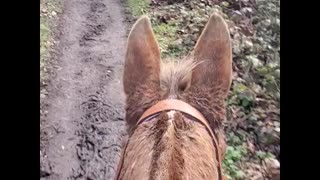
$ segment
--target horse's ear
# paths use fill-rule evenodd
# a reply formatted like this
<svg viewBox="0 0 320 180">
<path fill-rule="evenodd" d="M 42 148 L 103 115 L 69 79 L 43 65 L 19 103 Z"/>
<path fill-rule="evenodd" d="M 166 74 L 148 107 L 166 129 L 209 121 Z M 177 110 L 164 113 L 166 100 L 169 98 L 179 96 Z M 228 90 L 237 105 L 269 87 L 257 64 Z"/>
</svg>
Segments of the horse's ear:
<svg viewBox="0 0 320 180">
<path fill-rule="evenodd" d="M 160 84 L 159 73 L 160 75 L 160 52 L 159 47 L 153 32 L 150 21 L 147 16 L 142 16 L 134 25 L 129 35 L 128 40 L 126 55 L 125 65 L 124 70 L 124 88 L 126 95 L 131 94 L 136 92 L 138 88 L 142 86 L 157 89 Z"/>
<path fill-rule="evenodd" d="M 203 31 L 199 38 L 194 50 L 194 57 L 196 61 L 201 62 L 193 71 L 192 76 L 191 86 L 195 85 L 204 87 L 213 88 L 220 87 L 226 95 L 230 87 L 232 71 L 232 56 L 231 41 L 229 31 L 226 23 L 220 15 L 213 14 L 210 18 Z"/>
</svg>

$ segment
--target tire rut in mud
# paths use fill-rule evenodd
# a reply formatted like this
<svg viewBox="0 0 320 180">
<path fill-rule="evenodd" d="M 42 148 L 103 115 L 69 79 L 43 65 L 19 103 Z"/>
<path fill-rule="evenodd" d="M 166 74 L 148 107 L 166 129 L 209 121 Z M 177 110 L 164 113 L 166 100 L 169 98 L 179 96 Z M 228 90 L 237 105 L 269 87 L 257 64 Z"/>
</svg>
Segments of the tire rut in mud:
<svg viewBox="0 0 320 180">
<path fill-rule="evenodd" d="M 54 134 L 48 141 L 46 149 L 50 149 L 48 155 L 40 155 L 45 157 L 42 161 L 40 179 L 63 179 L 76 180 L 74 179 L 98 180 L 113 179 L 120 158 L 121 142 L 122 138 L 125 134 L 124 109 L 124 98 L 122 84 L 123 52 L 127 30 L 125 25 L 120 2 L 116 0 L 71 0 L 65 2 L 66 13 L 64 15 L 64 22 L 62 22 L 62 41 L 60 49 L 61 53 L 58 64 L 62 67 L 60 72 L 57 70 L 57 76 L 54 80 L 51 94 L 53 98 L 47 102 L 50 106 L 54 106 L 50 117 L 46 119 L 48 125 L 56 124 L 64 131 Z M 67 110 L 63 109 L 66 102 Z M 68 121 L 63 121 L 63 119 L 68 119 Z"/>
<path fill-rule="evenodd" d="M 81 108 L 83 112 L 82 120 L 80 124 L 81 129 L 77 132 L 80 137 L 80 142 L 77 147 L 77 154 L 80 161 L 80 168 L 76 171 L 73 178 L 77 179 L 77 177 L 89 179 L 112 179 L 116 170 L 116 165 L 119 160 L 119 156 L 121 148 L 120 142 L 124 132 L 119 127 L 123 127 L 124 121 L 123 122 L 124 113 L 117 108 L 110 106 L 110 103 L 102 97 L 104 93 L 98 93 L 88 97 L 88 100 L 82 103 Z"/>
<path fill-rule="evenodd" d="M 76 150 L 80 163 L 80 167 L 76 169 L 70 179 L 91 179 L 93 180 L 112 179 L 116 170 L 116 164 L 118 164 L 121 147 L 121 138 L 124 134 L 124 113 L 122 104 L 115 104 L 114 99 L 108 97 L 108 86 L 114 86 L 113 82 L 115 70 L 119 71 L 120 68 L 116 68 L 114 63 L 109 64 L 109 67 L 104 61 L 112 58 L 112 53 L 96 55 L 89 51 L 83 51 L 82 54 L 83 55 L 82 62 L 97 64 L 103 72 L 99 80 L 101 83 L 98 91 L 87 98 L 80 106 L 81 112 L 83 113 L 80 121 L 78 125 L 80 127 L 76 135 L 80 137 L 80 141 L 77 145 Z M 87 30 L 79 41 L 79 45 L 84 49 L 88 49 L 96 45 L 96 41 L 110 45 L 110 41 L 99 37 L 105 32 L 112 22 L 112 18 L 108 14 L 108 7 L 103 0 L 92 0 L 89 5 L 90 10 L 86 17 L 87 20 L 86 25 Z M 118 88 L 110 89 L 118 91 L 122 90 L 118 84 Z"/>
</svg>

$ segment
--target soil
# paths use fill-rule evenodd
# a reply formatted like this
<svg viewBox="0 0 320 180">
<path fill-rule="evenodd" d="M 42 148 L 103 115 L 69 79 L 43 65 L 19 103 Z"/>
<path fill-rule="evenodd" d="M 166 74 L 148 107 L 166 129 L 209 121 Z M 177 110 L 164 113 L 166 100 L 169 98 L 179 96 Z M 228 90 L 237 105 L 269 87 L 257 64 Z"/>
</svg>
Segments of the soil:
<svg viewBox="0 0 320 180">
<path fill-rule="evenodd" d="M 90 179 L 95 180 L 110 179 L 114 177 L 120 155 L 121 139 L 125 135 L 124 108 L 124 97 L 122 83 L 122 73 L 124 61 L 124 54 L 127 31 L 127 24 L 121 2 L 117 0 L 64 0 L 63 5 L 64 9 L 59 21 L 58 30 L 59 35 L 58 43 L 54 51 L 56 56 L 56 65 L 51 80 L 47 88 L 48 94 L 41 104 L 42 108 L 47 112 L 46 116 L 41 117 L 41 146 L 40 153 L 41 163 L 40 180 L 58 180 Z"/>
</svg>

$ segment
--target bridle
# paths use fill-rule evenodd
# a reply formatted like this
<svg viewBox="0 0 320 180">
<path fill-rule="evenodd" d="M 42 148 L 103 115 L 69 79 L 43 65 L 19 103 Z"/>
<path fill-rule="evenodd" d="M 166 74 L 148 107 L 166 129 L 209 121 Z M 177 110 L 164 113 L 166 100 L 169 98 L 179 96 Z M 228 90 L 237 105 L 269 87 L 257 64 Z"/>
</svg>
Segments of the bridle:
<svg viewBox="0 0 320 180">
<path fill-rule="evenodd" d="M 206 129 L 210 135 L 212 139 L 216 154 L 215 154 L 217 162 L 218 162 L 218 168 L 219 180 L 223 180 L 225 179 L 222 174 L 222 162 L 221 162 L 219 149 L 218 138 L 217 134 L 211 129 L 209 124 L 208 122 L 204 117 L 197 109 L 185 102 L 180 100 L 172 99 L 165 99 L 167 100 L 162 100 L 157 103 L 145 111 L 141 117 L 139 119 L 136 124 L 136 127 L 143 123 L 144 122 L 151 120 L 160 115 L 161 113 L 169 111 L 177 111 L 185 115 L 189 118 L 193 120 L 202 124 Z M 119 180 L 120 172 L 123 163 L 124 153 L 125 153 L 128 142 L 125 145 L 122 150 L 120 162 L 117 172 L 116 180 Z"/>
</svg>

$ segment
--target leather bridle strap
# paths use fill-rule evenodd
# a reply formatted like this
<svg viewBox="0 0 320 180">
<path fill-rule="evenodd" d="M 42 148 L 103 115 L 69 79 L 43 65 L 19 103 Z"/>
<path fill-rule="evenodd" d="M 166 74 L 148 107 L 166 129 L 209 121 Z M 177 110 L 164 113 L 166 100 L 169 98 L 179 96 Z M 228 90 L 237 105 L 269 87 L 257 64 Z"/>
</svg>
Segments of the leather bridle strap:
<svg viewBox="0 0 320 180">
<path fill-rule="evenodd" d="M 136 124 L 136 126 L 137 126 L 145 121 L 153 119 L 162 112 L 174 110 L 174 111 L 178 111 L 188 116 L 193 117 L 189 119 L 196 120 L 202 124 L 203 124 L 206 129 L 212 138 L 213 144 L 215 147 L 216 156 L 218 163 L 218 168 L 219 180 L 223 180 L 221 163 L 219 150 L 219 146 L 217 140 L 218 139 L 216 135 L 212 130 L 210 127 L 208 122 L 204 117 L 198 110 L 187 103 L 183 101 L 174 99 L 168 99 L 160 101 L 145 111 L 141 117 L 139 119 Z M 119 178 L 119 174 L 120 169 L 118 169 L 117 175 Z M 124 155 L 125 147 L 122 155 L 122 157 Z M 121 161 L 123 161 L 123 157 L 122 158 L 121 156 Z M 121 164 L 124 162 L 120 162 Z"/>
</svg>

